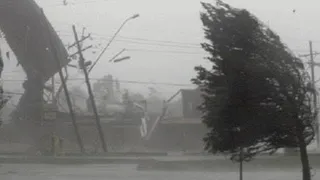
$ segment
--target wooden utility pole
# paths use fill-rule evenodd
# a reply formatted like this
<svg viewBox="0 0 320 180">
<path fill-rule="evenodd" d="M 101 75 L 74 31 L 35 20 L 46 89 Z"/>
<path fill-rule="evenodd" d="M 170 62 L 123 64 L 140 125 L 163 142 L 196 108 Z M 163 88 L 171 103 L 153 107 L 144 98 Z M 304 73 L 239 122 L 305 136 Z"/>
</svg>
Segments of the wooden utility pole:
<svg viewBox="0 0 320 180">
<path fill-rule="evenodd" d="M 313 95 L 313 99 L 312 104 L 315 110 L 318 110 L 317 94 L 316 87 L 316 83 L 317 81 L 315 79 L 315 67 L 320 67 L 320 63 L 316 63 L 314 60 L 314 58 L 315 56 L 320 54 L 320 53 L 316 52 L 313 52 L 313 50 L 312 41 L 309 41 L 309 54 L 300 55 L 300 57 L 310 57 L 310 61 L 308 63 L 310 66 L 311 72 L 311 76 L 312 86 L 315 91 L 314 91 Z M 320 148 L 319 129 L 319 123 L 318 116 L 316 116 L 316 120 L 315 125 L 316 136 L 317 148 Z"/>
<path fill-rule="evenodd" d="M 89 96 L 91 103 L 92 109 L 95 116 L 96 123 L 102 146 L 104 152 L 107 152 L 107 148 L 104 135 L 103 130 L 101 126 L 100 117 L 99 117 L 92 90 L 86 66 L 85 65 L 85 60 L 82 53 L 81 48 L 80 42 L 79 41 L 77 32 L 75 27 L 73 24 L 73 28 L 74 36 L 77 46 L 79 54 L 79 63 L 80 67 L 83 71 L 88 90 Z"/>
<path fill-rule="evenodd" d="M 60 60 L 58 57 L 57 49 L 55 47 L 53 43 L 53 41 L 50 34 L 50 25 L 51 24 L 47 23 L 48 37 L 50 43 L 50 47 L 49 49 L 53 55 L 56 62 L 56 64 L 61 81 L 65 94 L 67 102 L 69 109 L 69 111 L 74 129 L 80 151 L 83 153 L 85 152 L 82 140 L 80 136 L 80 135 L 76 121 L 76 118 L 73 109 L 69 94 L 68 90 L 61 68 Z M 43 17 L 45 17 L 43 10 L 41 8 Z M 46 20 L 45 22 L 47 22 Z"/>
<path fill-rule="evenodd" d="M 51 79 L 52 89 L 52 95 L 51 93 L 52 102 L 55 106 L 56 105 L 55 92 L 55 75 L 53 75 Z"/>
<path fill-rule="evenodd" d="M 311 75 L 312 84 L 313 90 L 314 88 L 313 99 L 313 105 L 316 110 L 318 109 L 317 102 L 317 96 L 316 87 L 315 76 L 314 69 L 316 65 L 314 61 L 314 56 L 313 52 L 312 41 L 309 41 L 310 58 Z M 320 142 L 319 137 L 319 125 L 318 116 L 316 116 L 316 121 L 315 125 L 317 126 L 315 128 L 316 132 L 316 136 L 317 146 L 319 149 L 320 145 L 319 142 Z"/>
</svg>

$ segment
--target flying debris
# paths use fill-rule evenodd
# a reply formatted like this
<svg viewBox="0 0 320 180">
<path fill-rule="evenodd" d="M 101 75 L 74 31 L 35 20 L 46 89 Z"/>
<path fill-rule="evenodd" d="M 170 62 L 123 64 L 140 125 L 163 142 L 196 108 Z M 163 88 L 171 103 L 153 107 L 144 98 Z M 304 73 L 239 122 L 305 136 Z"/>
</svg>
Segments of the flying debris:
<svg viewBox="0 0 320 180">
<path fill-rule="evenodd" d="M 1 49 L 0 52 L 0 79 L 1 77 L 4 66 L 3 57 L 2 59 Z M 1 92 L 0 91 L 0 93 L 1 93 Z"/>
<path fill-rule="evenodd" d="M 7 59 L 10 60 L 10 52 L 8 51 L 7 50 L 6 55 Z"/>
</svg>

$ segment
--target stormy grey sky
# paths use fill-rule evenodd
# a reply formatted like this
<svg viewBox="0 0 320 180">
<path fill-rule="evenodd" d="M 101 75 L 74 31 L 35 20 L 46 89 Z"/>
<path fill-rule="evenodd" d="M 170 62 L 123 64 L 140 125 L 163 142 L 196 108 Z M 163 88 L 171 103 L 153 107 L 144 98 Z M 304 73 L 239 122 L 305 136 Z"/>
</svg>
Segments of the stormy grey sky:
<svg viewBox="0 0 320 180">
<path fill-rule="evenodd" d="M 191 84 L 190 79 L 195 76 L 194 67 L 205 62 L 203 58 L 205 54 L 199 45 L 203 40 L 203 33 L 199 13 L 201 9 L 200 0 L 75 0 L 67 0 L 68 5 L 63 7 L 63 0 L 36 0 L 42 8 L 65 44 L 72 43 L 73 39 L 71 26 L 75 23 L 80 33 L 84 26 L 87 33 L 92 33 L 93 41 L 87 41 L 86 45 L 93 45 L 98 47 L 85 52 L 85 59 L 92 60 L 97 57 L 92 51 L 100 52 L 98 45 L 105 46 L 110 38 L 125 19 L 139 12 L 140 17 L 127 23 L 91 74 L 91 78 L 98 78 L 109 73 L 121 80 L 176 83 L 181 84 Z M 298 54 L 308 53 L 308 40 L 314 40 L 314 50 L 320 50 L 320 27 L 317 23 L 317 17 L 320 13 L 316 9 L 320 3 L 315 0 L 310 0 L 306 3 L 301 0 L 283 0 L 279 1 L 273 0 L 266 1 L 256 0 L 226 0 L 226 2 L 235 7 L 246 8 L 280 35 L 283 40 L 292 50 Z M 123 85 L 137 91 L 146 92 L 148 87 L 156 87 L 167 96 L 180 88 L 189 88 L 186 87 L 158 85 L 128 84 Z M 131 56 L 131 60 L 115 64 L 107 63 L 110 58 L 123 48 L 128 49 L 122 56 Z M 4 77 L 16 78 L 22 74 L 16 73 L 15 63 L 11 61 L 6 63 L 10 68 L 5 69 Z M 84 76 L 74 70 L 69 74 L 74 74 L 74 77 L 80 78 Z M 72 82 L 74 86 L 83 82 Z"/>
</svg>

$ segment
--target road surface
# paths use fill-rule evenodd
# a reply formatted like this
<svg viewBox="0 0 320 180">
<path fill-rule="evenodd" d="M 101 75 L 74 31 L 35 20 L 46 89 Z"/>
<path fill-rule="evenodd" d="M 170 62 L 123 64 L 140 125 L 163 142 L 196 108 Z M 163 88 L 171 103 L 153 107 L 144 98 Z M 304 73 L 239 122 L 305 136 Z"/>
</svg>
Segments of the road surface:
<svg viewBox="0 0 320 180">
<path fill-rule="evenodd" d="M 238 172 L 180 172 L 146 171 L 138 171 L 135 165 L 58 165 L 46 165 L 26 164 L 22 165 L 16 164 L 6 164 L 0 166 L 0 179 L 3 180 L 193 180 L 197 179 L 202 180 L 223 180 L 238 179 Z M 301 175 L 300 170 L 296 169 L 289 169 L 291 170 L 281 171 L 253 172 L 244 172 L 244 179 L 249 180 L 291 180 L 301 180 Z M 320 172 L 313 177 L 313 179 L 320 179 Z"/>
</svg>

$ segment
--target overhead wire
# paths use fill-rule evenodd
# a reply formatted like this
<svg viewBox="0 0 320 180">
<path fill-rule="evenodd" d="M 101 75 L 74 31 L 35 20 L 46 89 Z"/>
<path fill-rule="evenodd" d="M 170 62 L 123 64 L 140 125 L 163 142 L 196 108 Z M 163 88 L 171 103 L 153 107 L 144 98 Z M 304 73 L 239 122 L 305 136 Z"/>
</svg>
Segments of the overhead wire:
<svg viewBox="0 0 320 180">
<path fill-rule="evenodd" d="M 143 52 L 158 53 L 166 53 L 179 54 L 198 55 L 205 55 L 205 53 L 192 52 L 182 51 L 171 51 L 159 50 L 145 49 L 141 48 L 139 49 L 129 48 L 126 50 L 131 51 Z"/>
<path fill-rule="evenodd" d="M 178 46 L 181 45 L 188 47 L 190 47 L 201 48 L 200 43 L 180 42 L 178 41 L 163 40 L 159 40 L 143 38 L 133 37 L 129 37 L 118 35 L 116 40 L 114 41 L 120 41 L 118 40 L 125 41 L 140 41 L 157 43 L 168 44 L 174 44 Z M 93 37 L 98 37 L 99 39 L 103 39 L 108 40 L 111 38 L 107 38 L 112 36 L 108 35 L 104 35 L 95 33 L 90 33 Z M 73 36 L 71 32 L 64 31 L 60 30 L 57 30 L 57 33 L 63 36 L 68 36 L 72 37 Z"/>
<path fill-rule="evenodd" d="M 63 4 L 63 1 L 61 0 L 61 5 L 60 3 L 54 4 L 47 4 L 43 6 L 46 8 L 50 7 L 48 8 L 63 7 L 69 7 L 86 4 L 95 3 L 100 3 L 110 1 L 108 0 L 98 0 L 86 1 L 74 3 Z M 9 1 L 10 2 L 0 2 L 0 9 L 8 8 L 12 7 L 13 4 L 14 6 L 13 2 Z M 41 4 L 40 5 L 37 1 L 36 3 L 39 7 Z M 24 6 L 23 8 L 25 8 Z"/>
<path fill-rule="evenodd" d="M 123 42 L 131 44 L 138 44 L 150 46 L 166 47 L 183 48 L 193 49 L 197 49 L 201 50 L 202 49 L 200 43 L 191 43 L 174 41 L 164 40 L 155 40 L 143 38 L 141 38 L 120 36 L 118 38 L 113 41 L 119 42 Z M 162 51 L 146 49 L 129 49 L 127 50 L 138 51 L 150 52 L 165 53 L 177 53 L 196 54 L 203 54 L 205 53 L 192 52 L 188 52 L 166 51 Z M 109 40 L 108 36 L 95 33 L 90 33 L 94 36 L 92 37 L 98 36 L 99 39 L 102 39 Z M 71 36 L 73 35 L 68 33 L 70 32 L 58 31 L 61 36 Z M 308 52 L 308 50 L 306 49 L 290 49 L 296 52 Z"/>
<path fill-rule="evenodd" d="M 184 45 L 200 47 L 200 43 L 181 42 L 177 41 L 165 40 L 157 40 L 145 38 L 133 37 L 129 37 L 118 35 L 117 38 L 132 40 L 144 41 L 151 42 L 167 43 L 172 44 L 179 44 Z M 95 33 L 91 33 L 91 34 L 99 37 L 103 39 L 109 39 L 105 37 L 109 37 L 110 35 Z M 309 52 L 308 51 L 308 49 L 300 49 L 288 48 L 295 51 Z M 61 32 L 66 34 L 64 35 L 68 35 L 68 34 L 72 35 L 72 33 L 67 31 L 61 30 L 56 32 Z M 319 43 L 320 43 L 320 40 L 312 40 L 312 42 Z M 303 41 L 307 42 L 310 40 L 305 40 L 299 39 L 299 41 Z M 295 38 L 290 38 L 293 39 Z M 66 23 L 65 25 L 67 25 Z"/>
<path fill-rule="evenodd" d="M 93 0 L 73 2 L 68 2 L 68 0 L 67 0 L 67 4 L 64 4 L 62 0 L 58 0 L 62 3 L 51 4 L 45 5 L 48 7 L 58 7 L 62 6 L 66 7 L 69 6 L 73 6 L 85 4 L 96 3 L 106 2 L 110 0 Z"/>
<path fill-rule="evenodd" d="M 179 48 L 184 49 L 182 48 L 195 49 L 202 50 L 202 49 L 199 44 L 198 47 L 194 46 L 195 47 L 182 45 L 168 44 L 152 43 L 135 41 L 130 40 L 116 39 L 114 41 L 129 43 L 134 44 L 139 44 L 151 46 L 166 47 L 172 47 Z M 205 52 L 201 53 L 201 52 L 181 51 L 163 50 L 157 50 L 141 48 L 136 49 L 134 48 L 126 48 L 127 51 L 136 51 L 145 52 L 162 53 L 166 53 L 183 54 L 189 54 L 187 55 L 194 54 L 205 55 Z M 94 49 L 100 49 L 96 47 L 95 47 Z M 64 36 L 69 36 L 70 35 L 66 35 Z M 150 41 L 152 42 L 152 40 L 148 40 Z M 61 35 L 63 36 L 65 35 Z"/>
<path fill-rule="evenodd" d="M 165 82 L 151 82 L 143 81 L 125 80 L 117 80 L 121 83 L 130 84 L 136 84 L 149 85 L 154 84 L 159 85 L 170 86 L 191 87 L 195 85 L 190 84 L 175 83 Z M 27 80 L 25 79 L 4 79 L 1 81 L 6 82 L 23 82 Z M 67 81 L 84 81 L 84 78 L 71 78 Z M 101 78 L 90 78 L 90 80 L 101 80 Z M 107 80 L 103 80 L 102 78 L 102 81 L 109 81 Z"/>
</svg>

